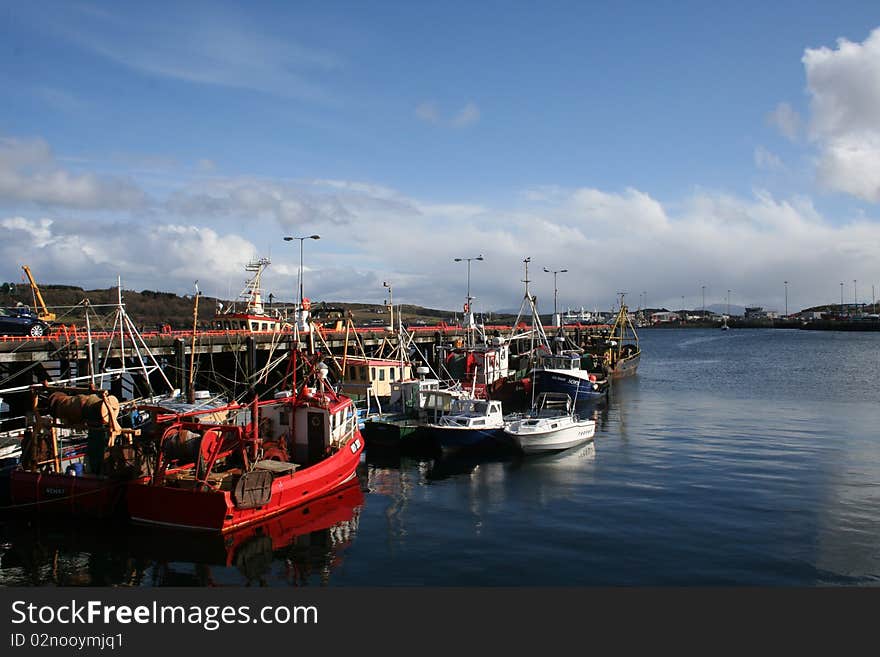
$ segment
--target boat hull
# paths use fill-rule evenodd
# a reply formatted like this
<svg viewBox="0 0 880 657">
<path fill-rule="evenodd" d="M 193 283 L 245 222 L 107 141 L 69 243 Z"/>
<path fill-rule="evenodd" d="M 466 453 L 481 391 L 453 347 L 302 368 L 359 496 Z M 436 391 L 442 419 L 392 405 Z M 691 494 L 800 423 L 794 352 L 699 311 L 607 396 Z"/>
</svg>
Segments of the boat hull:
<svg viewBox="0 0 880 657">
<path fill-rule="evenodd" d="M 363 424 L 361 431 L 365 441 L 367 449 L 372 448 L 406 449 L 411 448 L 415 449 L 424 446 L 425 443 L 429 442 L 426 438 L 424 428 L 411 419 L 368 419 Z"/>
<path fill-rule="evenodd" d="M 14 508 L 29 512 L 53 513 L 94 518 L 107 518 L 124 516 L 126 491 L 131 480 L 115 479 L 86 474 L 80 476 L 60 473 L 46 473 L 23 470 L 14 470 L 9 476 L 9 497 Z M 147 480 L 143 478 L 136 481 L 141 482 Z"/>
<path fill-rule="evenodd" d="M 595 432 L 595 423 L 591 421 L 573 423 L 563 428 L 543 431 L 529 431 L 524 428 L 518 429 L 505 429 L 504 433 L 520 450 L 527 454 L 558 451 L 566 449 L 593 440 Z"/>
<path fill-rule="evenodd" d="M 426 428 L 436 444 L 444 451 L 450 451 L 491 447 L 500 445 L 503 434 L 502 427 L 480 429 L 430 426 Z"/>
<path fill-rule="evenodd" d="M 598 401 L 605 397 L 607 390 L 607 383 L 598 384 L 598 389 L 593 388 L 594 383 L 584 378 L 558 371 L 537 370 L 533 373 L 534 389 L 536 394 L 543 392 L 564 393 L 569 395 L 574 402 L 589 401 Z"/>
<path fill-rule="evenodd" d="M 636 355 L 626 358 L 618 362 L 612 371 L 612 379 L 618 379 L 628 377 L 636 374 L 640 359 L 640 354 L 636 354 Z"/>
<path fill-rule="evenodd" d="M 329 493 L 264 520 L 227 533 L 211 533 L 193 532 L 180 529 L 136 526 L 131 531 L 136 538 L 137 546 L 132 548 L 135 553 L 146 558 L 232 566 L 241 561 L 242 549 L 262 543 L 269 554 L 292 544 L 298 537 L 324 530 L 340 523 L 352 520 L 365 500 L 358 481 L 353 480 Z"/>
<path fill-rule="evenodd" d="M 358 434 L 357 438 L 348 442 L 333 455 L 318 463 L 289 474 L 276 477 L 272 482 L 269 500 L 266 504 L 253 508 L 238 508 L 230 490 L 199 490 L 141 483 L 129 486 L 127 497 L 128 512 L 132 520 L 139 523 L 206 531 L 225 532 L 252 524 L 284 512 L 327 494 L 354 478 L 364 446 L 364 439 Z"/>
</svg>

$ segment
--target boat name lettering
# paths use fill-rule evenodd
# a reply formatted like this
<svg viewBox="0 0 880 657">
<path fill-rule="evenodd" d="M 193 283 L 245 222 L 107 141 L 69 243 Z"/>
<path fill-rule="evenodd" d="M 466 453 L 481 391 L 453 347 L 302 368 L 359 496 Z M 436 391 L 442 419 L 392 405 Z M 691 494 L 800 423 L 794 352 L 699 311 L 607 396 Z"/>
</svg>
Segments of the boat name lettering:
<svg viewBox="0 0 880 657">
<path fill-rule="evenodd" d="M 44 492 L 48 495 L 64 495 L 66 492 L 66 488 L 47 487 Z"/>
</svg>

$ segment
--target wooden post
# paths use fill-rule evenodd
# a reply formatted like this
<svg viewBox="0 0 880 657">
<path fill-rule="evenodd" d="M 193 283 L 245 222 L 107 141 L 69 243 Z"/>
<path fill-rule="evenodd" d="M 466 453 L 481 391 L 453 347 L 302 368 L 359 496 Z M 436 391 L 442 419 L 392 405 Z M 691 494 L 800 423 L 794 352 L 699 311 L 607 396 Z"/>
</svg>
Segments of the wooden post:
<svg viewBox="0 0 880 657">
<path fill-rule="evenodd" d="M 50 433 L 52 444 L 52 451 L 54 466 L 54 470 L 57 474 L 61 472 L 61 460 L 58 446 L 58 442 L 56 429 L 53 422 L 53 424 L 50 428 Z"/>
<path fill-rule="evenodd" d="M 345 378 L 346 365 L 347 361 L 348 341 L 351 321 L 350 319 L 346 322 L 343 352 L 341 372 L 341 378 Z"/>
</svg>

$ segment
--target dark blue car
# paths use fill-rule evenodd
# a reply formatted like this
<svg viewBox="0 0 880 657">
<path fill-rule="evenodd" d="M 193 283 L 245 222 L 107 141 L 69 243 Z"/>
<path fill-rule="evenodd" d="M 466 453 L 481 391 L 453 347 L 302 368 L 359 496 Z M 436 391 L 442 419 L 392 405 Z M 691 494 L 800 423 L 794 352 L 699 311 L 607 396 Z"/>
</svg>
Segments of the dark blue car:
<svg viewBox="0 0 880 657">
<path fill-rule="evenodd" d="M 26 308 L 0 308 L 0 335 L 9 335 L 41 337 L 49 332 L 49 324 L 41 320 L 32 312 Z"/>
</svg>

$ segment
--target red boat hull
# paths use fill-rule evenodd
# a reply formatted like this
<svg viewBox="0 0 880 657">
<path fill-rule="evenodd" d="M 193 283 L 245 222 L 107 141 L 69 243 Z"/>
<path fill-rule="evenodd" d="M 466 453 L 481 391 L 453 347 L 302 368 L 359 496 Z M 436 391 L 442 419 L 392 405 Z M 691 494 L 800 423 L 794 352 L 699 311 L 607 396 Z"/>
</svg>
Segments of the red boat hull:
<svg viewBox="0 0 880 657">
<path fill-rule="evenodd" d="M 355 477 L 364 442 L 358 434 L 358 438 L 345 445 L 335 454 L 316 464 L 290 474 L 277 477 L 273 480 L 269 502 L 261 507 L 243 509 L 237 508 L 229 491 L 187 489 L 139 482 L 130 484 L 127 493 L 127 506 L 130 518 L 136 522 L 189 529 L 227 532 L 271 517 L 325 495 Z"/>
<path fill-rule="evenodd" d="M 44 473 L 22 470 L 16 470 L 10 474 L 10 495 L 13 507 L 23 511 L 33 511 L 99 518 L 108 518 L 119 515 L 124 515 L 126 489 L 131 482 L 127 480 L 112 479 L 88 474 L 79 476 L 57 473 Z"/>
</svg>

